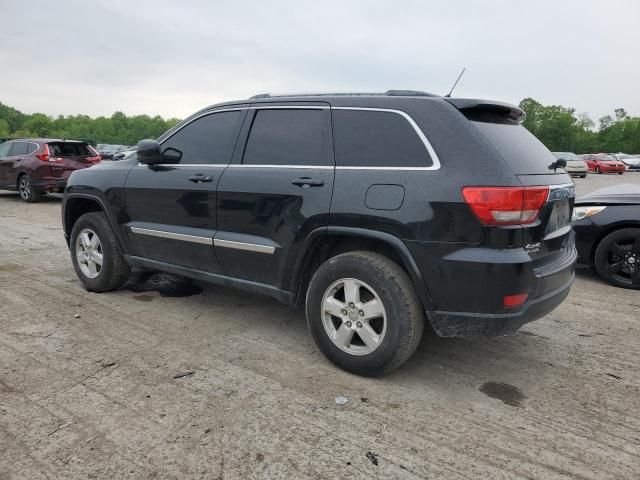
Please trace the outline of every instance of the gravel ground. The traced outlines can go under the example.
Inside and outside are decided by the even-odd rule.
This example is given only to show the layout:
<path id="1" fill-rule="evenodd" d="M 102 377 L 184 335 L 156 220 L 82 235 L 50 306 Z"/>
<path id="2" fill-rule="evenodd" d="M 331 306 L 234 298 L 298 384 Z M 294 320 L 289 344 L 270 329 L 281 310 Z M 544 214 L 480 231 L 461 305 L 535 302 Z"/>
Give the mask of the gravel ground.
<path id="1" fill-rule="evenodd" d="M 427 332 L 415 356 L 396 372 L 379 379 L 360 378 L 333 368 L 316 349 L 307 332 L 304 314 L 267 298 L 160 274 L 138 275 L 120 291 L 101 295 L 83 291 L 72 269 L 59 221 L 60 198 L 52 195 L 40 204 L 22 204 L 14 193 L 0 194 L 0 478 L 207 478 L 332 478 L 640 478 L 640 317 L 640 292 L 609 287 L 588 270 L 580 270 L 570 296 L 556 311 L 510 337 L 440 339 Z M 640 183 L 640 174 L 576 179 L 579 194 L 616 181 Z M 340 394 L 349 400 L 342 406 L 334 401 Z"/>

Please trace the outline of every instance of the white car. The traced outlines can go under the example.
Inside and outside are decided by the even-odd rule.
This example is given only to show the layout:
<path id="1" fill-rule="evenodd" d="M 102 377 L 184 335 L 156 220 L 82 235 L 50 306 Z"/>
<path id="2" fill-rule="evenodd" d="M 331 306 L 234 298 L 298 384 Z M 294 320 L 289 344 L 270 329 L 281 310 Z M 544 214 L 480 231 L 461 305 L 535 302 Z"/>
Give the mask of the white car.
<path id="1" fill-rule="evenodd" d="M 588 167 L 585 161 L 583 160 L 574 153 L 570 152 L 552 152 L 556 157 L 558 159 L 564 159 L 567 163 L 565 169 L 567 173 L 573 176 L 578 176 L 582 178 L 586 177 L 588 173 Z"/>

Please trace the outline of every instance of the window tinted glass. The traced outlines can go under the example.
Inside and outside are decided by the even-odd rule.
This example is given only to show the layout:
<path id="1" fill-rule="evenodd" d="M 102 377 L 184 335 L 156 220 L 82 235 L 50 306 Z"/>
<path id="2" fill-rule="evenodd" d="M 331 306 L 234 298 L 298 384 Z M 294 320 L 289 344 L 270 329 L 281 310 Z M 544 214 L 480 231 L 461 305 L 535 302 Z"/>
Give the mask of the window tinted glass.
<path id="1" fill-rule="evenodd" d="M 9 154 L 12 144 L 11 142 L 7 142 L 0 144 L 0 157 L 5 157 L 9 156 Z"/>
<path id="2" fill-rule="evenodd" d="M 257 165 L 314 165 L 321 166 L 331 164 L 330 149 L 329 122 L 327 111 L 319 109 L 297 110 L 266 109 L 257 111 L 247 143 L 244 154 L 243 163 Z"/>
<path id="3" fill-rule="evenodd" d="M 406 118 L 393 112 L 359 111 L 355 110 L 333 110 L 333 117 L 336 166 L 388 167 L 424 167 L 432 165 L 432 161 L 423 142 Z"/>
<path id="4" fill-rule="evenodd" d="M 519 123 L 504 116 L 490 112 L 474 112 L 467 115 L 475 126 L 480 130 L 502 158 L 511 166 L 515 174 L 552 174 L 555 172 L 549 169 L 550 165 L 557 160 L 554 156 L 538 139 Z M 563 170 L 557 170 L 557 174 L 563 174 Z"/>
<path id="5" fill-rule="evenodd" d="M 193 121 L 162 143 L 163 150 L 167 148 L 174 148 L 182 152 L 180 164 L 229 164 L 244 111 L 232 111 L 211 114 Z"/>
<path id="6" fill-rule="evenodd" d="M 30 141 L 27 145 L 27 150 L 26 154 L 29 155 L 33 154 L 39 147 L 39 145 L 31 142 Z"/>
<path id="7" fill-rule="evenodd" d="M 95 154 L 89 149 L 88 144 L 84 143 L 64 142 L 53 142 L 48 144 L 51 155 L 56 156 L 91 156 Z"/>
<path id="8" fill-rule="evenodd" d="M 13 147 L 11 151 L 11 156 L 25 155 L 27 153 L 28 149 L 28 143 L 26 142 L 14 142 Z"/>

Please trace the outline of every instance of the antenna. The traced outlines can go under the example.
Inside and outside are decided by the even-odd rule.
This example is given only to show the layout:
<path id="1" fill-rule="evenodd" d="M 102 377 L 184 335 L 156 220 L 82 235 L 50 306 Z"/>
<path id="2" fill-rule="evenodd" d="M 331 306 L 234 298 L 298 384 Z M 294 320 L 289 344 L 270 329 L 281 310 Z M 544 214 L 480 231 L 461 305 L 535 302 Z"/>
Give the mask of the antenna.
<path id="1" fill-rule="evenodd" d="M 467 67 L 463 67 L 463 68 L 456 80 L 451 89 L 447 95 L 444 96 L 446 97 L 451 97 L 451 95 L 465 71 Z"/>

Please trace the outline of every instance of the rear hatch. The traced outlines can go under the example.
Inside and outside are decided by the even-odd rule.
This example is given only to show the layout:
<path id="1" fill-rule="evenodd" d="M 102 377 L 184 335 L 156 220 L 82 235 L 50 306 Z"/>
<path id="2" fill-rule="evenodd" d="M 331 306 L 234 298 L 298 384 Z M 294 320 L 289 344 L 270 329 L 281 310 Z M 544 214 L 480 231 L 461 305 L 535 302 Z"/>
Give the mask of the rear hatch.
<path id="1" fill-rule="evenodd" d="M 448 100 L 456 106 L 484 136 L 502 159 L 506 167 L 511 170 L 525 189 L 525 195 L 537 187 L 549 190 L 539 209 L 536 216 L 518 224 L 522 229 L 522 245 L 534 262 L 534 268 L 551 269 L 566 268 L 567 256 L 575 256 L 574 250 L 569 245 L 572 233 L 570 223 L 575 197 L 575 187 L 569 175 L 557 165 L 555 156 L 532 134 L 520 123 L 524 118 L 524 114 L 519 108 L 506 104 L 495 102 L 476 102 L 465 100 L 459 106 L 456 98 Z M 512 225 L 499 228 L 514 228 Z"/>
<path id="2" fill-rule="evenodd" d="M 50 157 L 49 160 L 53 176 L 57 178 L 66 178 L 74 171 L 79 169 L 86 168 L 99 162 L 101 158 L 95 149 L 85 142 L 69 141 L 53 141 L 47 143 Z"/>

